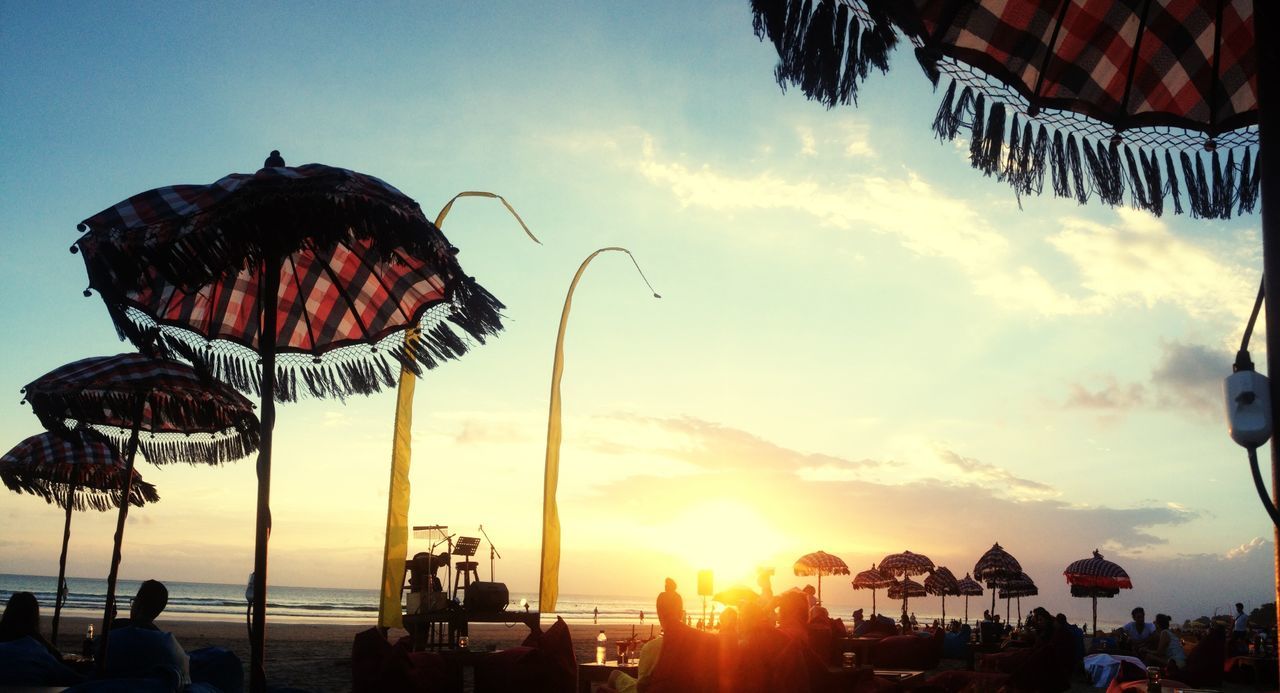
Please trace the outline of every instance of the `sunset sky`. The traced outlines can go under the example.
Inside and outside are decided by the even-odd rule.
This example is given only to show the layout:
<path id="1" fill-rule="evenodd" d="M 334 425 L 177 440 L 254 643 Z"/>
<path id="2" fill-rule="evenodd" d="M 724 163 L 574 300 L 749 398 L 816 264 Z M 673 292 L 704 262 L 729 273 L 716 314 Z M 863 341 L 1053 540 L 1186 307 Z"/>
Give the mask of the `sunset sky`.
<path id="1" fill-rule="evenodd" d="M 860 571 L 887 554 L 912 549 L 962 576 L 996 540 L 1021 560 L 1051 607 L 1082 619 L 1088 604 L 1068 598 L 1061 569 L 1096 548 L 1129 570 L 1137 589 L 1099 607 L 1116 618 L 1138 603 L 1181 619 L 1273 599 L 1270 527 L 1251 484 L 1245 452 L 1226 437 L 1219 395 L 1256 292 L 1262 266 L 1258 216 L 1208 222 L 1044 197 L 1023 198 L 968 167 L 967 143 L 941 144 L 930 136 L 937 98 L 907 49 L 894 55 L 891 74 L 868 79 L 857 106 L 828 110 L 773 82 L 774 49 L 753 36 L 748 2 L 534 3 L 324 4 L 56 5 L 0 0 L 0 114 L 5 143 L 0 178 L 0 312 L 0 390 L 12 397 L 0 424 L 0 449 L 40 430 L 18 388 L 47 371 L 78 358 L 124 351 L 71 246 L 79 221 L 143 189 L 255 171 L 273 148 L 291 164 L 320 162 L 378 175 L 418 201 L 430 217 L 459 190 L 503 194 L 545 244 L 535 246 L 495 200 L 461 200 L 443 226 L 465 269 L 508 305 L 505 334 L 419 381 L 415 411 L 412 524 L 445 524 L 468 536 L 482 523 L 502 554 L 496 576 L 517 591 L 535 590 L 551 351 L 565 291 L 580 261 L 601 246 L 629 247 L 663 299 L 655 300 L 622 254 L 599 256 L 578 288 L 567 338 L 560 506 L 564 544 L 561 593 L 647 595 L 669 574 L 693 587 L 695 570 L 713 568 L 718 588 L 748 577 L 755 565 L 776 565 L 781 587 L 805 582 L 789 574 L 796 557 L 822 548 Z M 274 584 L 378 587 L 395 394 L 281 406 L 276 430 L 270 579 Z M 138 466 L 163 500 L 129 515 L 123 577 L 243 583 L 252 567 L 253 459 L 215 468 Z M 0 494 L 0 572 L 56 574 L 62 512 L 37 497 Z M 76 515 L 68 573 L 89 578 L 107 573 L 114 514 Z M 849 603 L 871 602 L 838 578 L 823 585 Z"/>

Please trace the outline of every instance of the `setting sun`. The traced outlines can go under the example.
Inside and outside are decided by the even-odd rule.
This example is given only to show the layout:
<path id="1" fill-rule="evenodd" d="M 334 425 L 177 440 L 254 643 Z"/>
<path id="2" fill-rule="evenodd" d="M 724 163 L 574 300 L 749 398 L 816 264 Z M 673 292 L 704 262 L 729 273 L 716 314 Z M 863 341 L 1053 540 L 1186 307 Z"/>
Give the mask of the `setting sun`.
<path id="1" fill-rule="evenodd" d="M 659 528 L 666 541 L 671 541 L 670 550 L 676 558 L 684 561 L 694 570 L 711 569 L 718 590 L 738 582 L 754 586 L 755 568 L 767 561 L 784 537 L 758 511 L 736 500 L 720 498 L 700 502 L 674 515 L 670 522 Z"/>

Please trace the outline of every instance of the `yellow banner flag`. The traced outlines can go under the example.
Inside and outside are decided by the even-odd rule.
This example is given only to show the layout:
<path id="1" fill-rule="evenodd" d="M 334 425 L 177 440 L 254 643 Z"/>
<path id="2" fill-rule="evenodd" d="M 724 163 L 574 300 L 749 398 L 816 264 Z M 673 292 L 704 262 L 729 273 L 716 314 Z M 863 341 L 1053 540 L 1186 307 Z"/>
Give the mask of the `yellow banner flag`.
<path id="1" fill-rule="evenodd" d="M 378 625 L 383 628 L 403 627 L 401 599 L 408 548 L 408 515 L 410 500 L 411 429 L 416 378 L 412 371 L 402 366 L 398 386 L 390 478 Z M 529 237 L 536 242 L 540 243 L 513 208 L 502 196 L 482 191 L 466 191 L 454 196 L 438 213 L 435 224 L 438 228 L 442 226 L 455 201 L 463 197 L 484 197 L 498 199 L 515 218 Z M 417 338 L 417 328 L 412 328 L 406 336 L 406 344 Z"/>
<path id="2" fill-rule="evenodd" d="M 629 250 L 619 247 L 607 247 L 595 251 L 584 260 L 575 274 L 567 293 L 560 321 L 554 356 L 550 396 L 547 440 L 545 460 L 542 547 L 538 607 L 540 612 L 555 612 L 558 596 L 558 583 L 560 559 L 560 524 L 556 497 L 558 481 L 560 449 L 562 437 L 561 422 L 561 382 L 564 366 L 564 340 L 574 292 L 578 283 L 590 262 L 599 254 L 610 251 L 626 252 L 648 286 L 648 282 Z M 654 298 L 661 298 L 655 291 Z"/>

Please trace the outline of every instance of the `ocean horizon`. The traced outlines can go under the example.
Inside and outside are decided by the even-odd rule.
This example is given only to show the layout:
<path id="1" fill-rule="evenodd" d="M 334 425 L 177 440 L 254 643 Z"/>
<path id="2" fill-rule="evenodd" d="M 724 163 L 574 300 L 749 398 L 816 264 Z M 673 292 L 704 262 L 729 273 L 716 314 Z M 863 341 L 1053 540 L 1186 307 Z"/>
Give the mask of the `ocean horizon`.
<path id="1" fill-rule="evenodd" d="M 285 622 L 358 624 L 362 622 L 376 624 L 379 598 L 378 589 L 280 586 L 272 585 L 268 594 L 268 618 Z M 248 605 L 243 584 L 166 581 L 170 598 L 163 619 L 186 620 L 240 621 L 246 617 Z M 634 624 L 637 628 L 657 626 L 653 596 L 561 594 L 555 612 L 546 612 L 548 617 L 560 616 L 570 625 L 599 624 Z M 105 602 L 106 578 L 67 577 L 68 597 L 62 612 L 69 616 L 100 616 Z M 31 591 L 40 603 L 45 620 L 53 615 L 56 576 L 12 574 L 0 573 L 0 599 L 7 601 L 12 592 Z M 867 607 L 860 603 L 830 597 L 823 602 L 833 618 L 843 618 L 849 624 L 854 609 Z M 142 581 L 120 579 L 117 584 L 117 600 L 123 611 Z M 922 625 L 941 617 L 936 598 L 930 598 L 919 610 L 911 608 Z M 519 611 L 521 598 L 529 601 L 529 610 L 538 610 L 537 594 L 512 591 L 507 611 Z M 685 596 L 685 607 L 692 623 L 703 616 L 703 599 L 695 594 Z M 952 598 L 947 603 L 947 619 L 964 618 L 963 600 Z M 970 622 L 977 620 L 988 603 L 988 599 L 974 598 L 969 605 Z M 723 606 L 708 599 L 705 606 L 709 615 L 723 611 Z M 880 612 L 893 618 L 896 602 L 880 600 L 891 608 Z M 1114 629 L 1122 624 L 1099 621 L 1099 628 Z M 1036 605 L 1032 599 L 1023 605 L 1024 617 Z M 1011 617 L 1017 618 L 1016 606 Z"/>

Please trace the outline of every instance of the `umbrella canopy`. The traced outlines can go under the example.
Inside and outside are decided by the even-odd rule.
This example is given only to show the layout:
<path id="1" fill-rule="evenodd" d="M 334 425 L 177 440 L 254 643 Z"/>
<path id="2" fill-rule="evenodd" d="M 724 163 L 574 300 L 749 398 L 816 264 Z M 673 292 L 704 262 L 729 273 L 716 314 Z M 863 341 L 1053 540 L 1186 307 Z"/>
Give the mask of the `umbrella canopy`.
<path id="1" fill-rule="evenodd" d="M 1131 589 L 1133 585 L 1125 570 L 1118 565 L 1104 559 L 1096 548 L 1091 557 L 1072 562 L 1064 572 L 1073 597 L 1090 598 L 1092 602 L 1093 622 L 1093 631 L 1097 632 L 1097 598 L 1111 598 L 1117 595 L 1120 589 Z"/>
<path id="2" fill-rule="evenodd" d="M 796 576 L 818 576 L 818 600 L 821 604 L 821 578 L 825 575 L 849 575 L 850 571 L 846 563 L 838 557 L 822 551 L 817 551 L 800 557 L 793 565 L 793 571 Z"/>
<path id="3" fill-rule="evenodd" d="M 762 598 L 757 592 L 745 586 L 735 585 L 716 593 L 712 598 L 715 601 L 728 605 L 740 605 L 746 603 L 758 602 Z"/>
<path id="4" fill-rule="evenodd" d="M 932 571 L 935 567 L 932 561 L 926 556 L 907 551 L 901 553 L 887 555 L 879 562 L 879 571 L 885 575 L 900 576 L 910 576 L 921 575 Z"/>
<path id="5" fill-rule="evenodd" d="M 940 566 L 924 580 L 925 590 L 930 594 L 941 597 L 942 611 L 941 617 L 944 626 L 946 622 L 945 602 L 946 596 L 960 596 L 959 585 L 954 575 L 948 568 Z"/>
<path id="6" fill-rule="evenodd" d="M 254 691 L 266 690 L 265 641 L 271 452 L 276 400 L 293 402 L 301 393 L 321 397 L 372 393 L 395 385 L 396 364 L 417 373 L 465 354 L 472 345 L 501 330 L 501 303 L 461 270 L 453 247 L 413 200 L 379 178 L 317 163 L 290 168 L 275 151 L 256 174 L 232 174 L 210 185 L 178 185 L 142 192 L 85 220 L 74 248 L 83 254 L 91 288 L 99 291 L 117 328 L 134 343 L 173 352 L 202 365 L 237 388 L 259 392 L 262 401 L 251 635 L 250 683 Z"/>
<path id="7" fill-rule="evenodd" d="M 786 0 L 752 0 L 756 34 L 773 42 L 780 60 L 775 75 L 781 86 L 793 85 L 827 106 L 856 101 L 857 87 L 872 66 L 887 71 L 889 54 L 904 34 L 914 46 L 916 57 L 934 84 L 948 83 L 932 129 L 939 139 L 969 138 L 971 165 L 1010 184 L 1019 196 L 1051 189 L 1055 195 L 1085 202 L 1095 195 L 1108 205 L 1130 204 L 1160 215 L 1170 197 L 1176 214 L 1188 209 L 1196 217 L 1226 218 L 1254 209 L 1259 198 L 1259 60 L 1255 44 L 1254 2 L 1200 2 L 1118 3 L 1107 0 L 1077 0 L 1070 2 L 971 0 L 820 0 L 803 4 Z"/>
<path id="8" fill-rule="evenodd" d="M 870 569 L 858 573 L 851 582 L 852 586 L 854 590 L 867 589 L 871 590 L 873 603 L 873 616 L 876 612 L 876 600 L 875 593 L 877 589 L 883 589 L 895 584 L 894 578 L 883 574 L 877 569 L 875 564 L 872 564 Z"/>
<path id="9" fill-rule="evenodd" d="M 1010 599 L 1038 595 L 1038 588 L 1032 579 L 1023 572 L 1019 577 L 1000 586 L 999 593 L 999 598 Z"/>
<path id="10" fill-rule="evenodd" d="M 1023 571 L 1017 560 L 1000 546 L 997 541 L 976 563 L 973 572 L 973 577 L 986 584 L 988 588 L 994 588 L 1016 578 Z M 992 589 L 991 612 L 995 611 L 996 590 Z"/>
<path id="11" fill-rule="evenodd" d="M 912 580 L 908 577 L 904 577 L 901 581 L 895 581 L 893 585 L 888 588 L 888 596 L 892 599 L 901 599 L 903 603 L 902 608 L 903 614 L 907 613 L 908 603 L 910 597 L 922 597 L 928 595 L 923 585 Z"/>
<path id="12" fill-rule="evenodd" d="M 399 364 L 420 371 L 461 355 L 500 329 L 500 303 L 460 269 L 455 249 L 412 199 L 379 178 L 317 163 L 290 168 L 270 159 L 272 165 L 252 174 L 231 174 L 209 185 L 175 185 L 139 193 L 81 222 L 82 236 L 73 247 L 85 260 L 91 289 L 99 291 L 117 327 L 137 345 L 160 344 L 209 367 L 213 375 L 252 393 L 261 391 L 262 354 L 277 354 L 272 394 L 278 401 L 293 401 L 303 393 L 318 397 L 366 394 L 394 386 Z M 417 326 L 418 337 L 406 343 L 405 332 Z"/>
<path id="13" fill-rule="evenodd" d="M 139 506 L 158 501 L 159 497 L 153 485 L 143 481 L 137 472 L 126 468 L 116 448 L 100 434 L 89 430 L 71 431 L 60 430 L 31 436 L 0 457 L 0 478 L 7 487 L 16 492 L 36 495 L 65 510 L 63 542 L 60 554 L 54 613 L 51 630 L 51 641 L 56 645 L 65 590 L 65 569 L 70 533 L 72 511 L 92 509 L 102 511 L 124 504 Z"/>
<path id="14" fill-rule="evenodd" d="M 29 383 L 22 391 L 41 422 L 49 429 L 89 426 L 111 437 L 125 447 L 124 468 L 132 473 L 136 453 L 140 448 L 153 464 L 179 462 L 216 464 L 242 457 L 259 448 L 259 424 L 250 401 L 224 384 L 196 372 L 191 366 L 167 359 L 154 358 L 140 354 L 128 353 L 114 356 L 86 358 L 60 367 Z M 115 609 L 114 598 L 128 509 L 128 504 L 119 507 L 103 617 L 103 633 L 107 632 Z M 125 474 L 126 492 L 131 477 Z"/>
<path id="15" fill-rule="evenodd" d="M 197 373 L 191 366 L 171 360 L 151 358 L 134 352 L 113 356 L 88 358 L 59 367 L 23 387 L 24 397 L 44 426 L 51 430 L 88 425 L 124 446 L 135 424 L 149 435 L 139 439 L 139 449 L 153 465 L 177 462 L 217 464 L 241 458 L 257 450 L 260 426 L 250 401 L 226 385 Z M 132 416 L 138 400 L 142 400 L 142 420 L 136 422 Z"/>
<path id="16" fill-rule="evenodd" d="M 981 596 L 983 593 L 983 588 L 981 584 L 971 578 L 967 572 L 965 577 L 957 581 L 959 591 L 962 596 Z"/>

